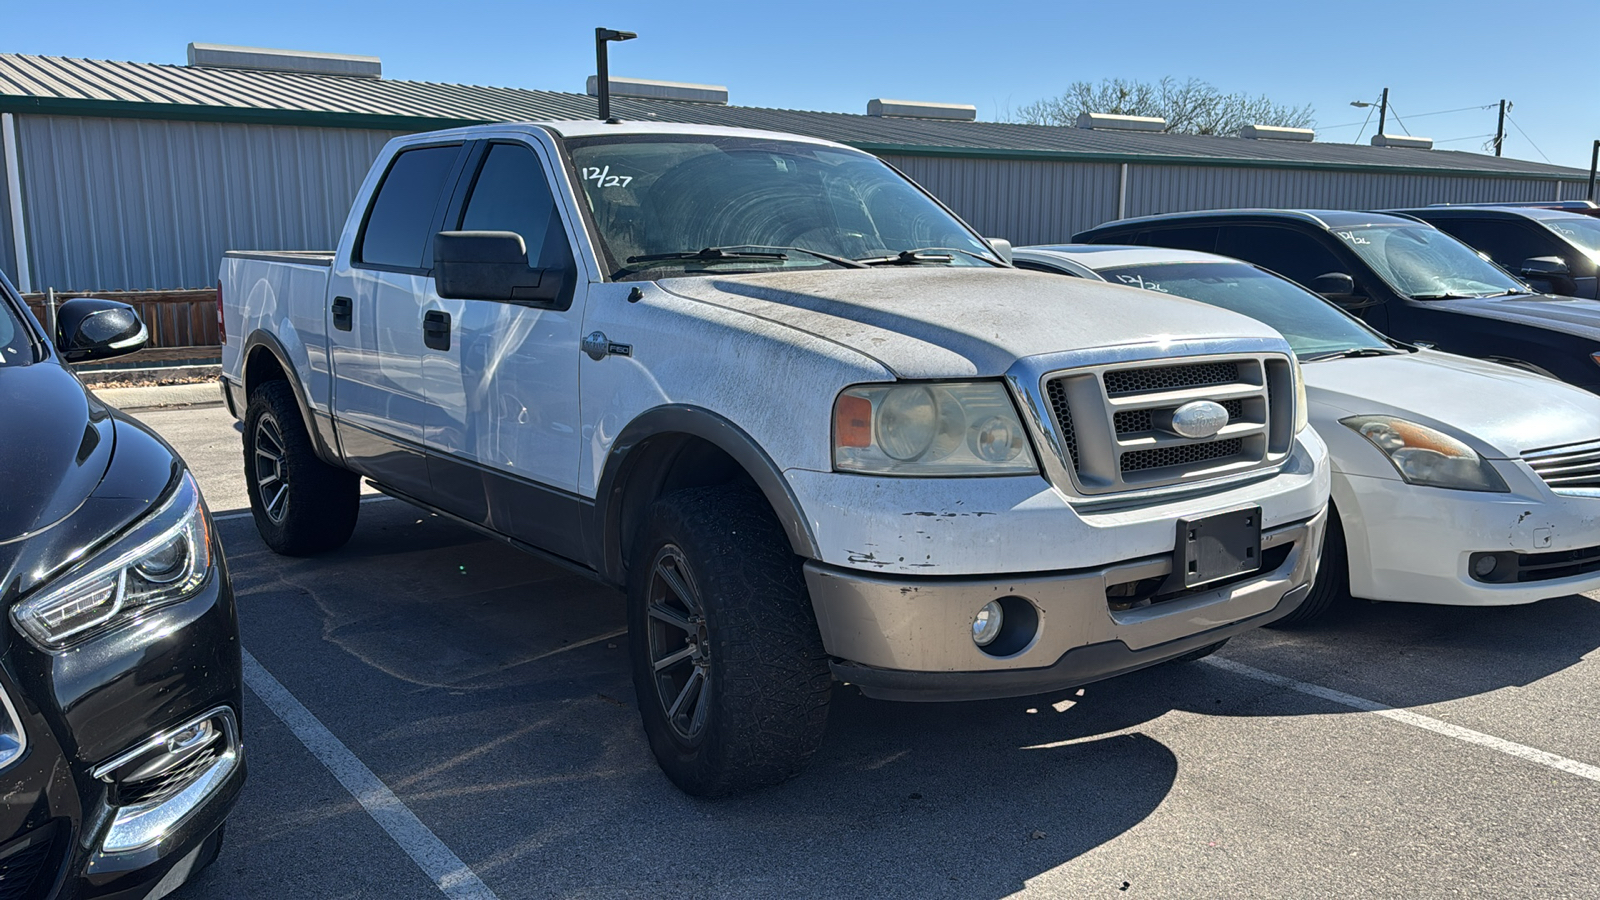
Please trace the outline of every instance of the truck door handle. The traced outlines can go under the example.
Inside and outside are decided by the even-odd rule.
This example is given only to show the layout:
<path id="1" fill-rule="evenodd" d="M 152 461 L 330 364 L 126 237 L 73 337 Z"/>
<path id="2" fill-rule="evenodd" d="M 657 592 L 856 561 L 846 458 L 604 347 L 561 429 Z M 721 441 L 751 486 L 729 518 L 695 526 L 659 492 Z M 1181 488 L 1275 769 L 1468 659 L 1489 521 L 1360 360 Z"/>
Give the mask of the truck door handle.
<path id="1" fill-rule="evenodd" d="M 337 295 L 333 300 L 331 308 L 334 327 L 338 330 L 351 332 L 353 320 L 353 302 L 351 298 Z"/>
<path id="2" fill-rule="evenodd" d="M 432 349 L 444 351 L 450 349 L 451 339 L 451 319 L 448 313 L 438 310 L 433 310 L 425 313 L 423 321 L 424 342 L 426 346 Z"/>

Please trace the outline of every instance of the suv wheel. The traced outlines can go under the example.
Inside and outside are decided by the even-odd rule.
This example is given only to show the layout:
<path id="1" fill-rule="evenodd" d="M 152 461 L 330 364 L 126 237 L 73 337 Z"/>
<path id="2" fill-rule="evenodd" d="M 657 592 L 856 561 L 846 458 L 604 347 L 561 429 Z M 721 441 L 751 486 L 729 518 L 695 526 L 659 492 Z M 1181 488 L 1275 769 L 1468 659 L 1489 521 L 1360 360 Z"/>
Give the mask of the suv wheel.
<path id="1" fill-rule="evenodd" d="M 243 427 L 246 482 L 252 515 L 263 540 L 276 553 L 296 556 L 313 554 L 343 546 L 353 531 L 359 510 L 359 480 L 355 474 L 326 464 L 316 456 L 289 383 L 274 380 L 258 387 L 250 396 Z"/>
<path id="2" fill-rule="evenodd" d="M 679 491 L 656 502 L 650 510 L 631 558 L 628 597 L 628 616 L 635 689 L 648 741 L 663 771 L 683 791 L 698 796 L 723 795 L 783 782 L 799 773 L 821 742 L 833 683 L 800 566 L 777 520 L 758 493 L 741 485 L 728 485 Z"/>

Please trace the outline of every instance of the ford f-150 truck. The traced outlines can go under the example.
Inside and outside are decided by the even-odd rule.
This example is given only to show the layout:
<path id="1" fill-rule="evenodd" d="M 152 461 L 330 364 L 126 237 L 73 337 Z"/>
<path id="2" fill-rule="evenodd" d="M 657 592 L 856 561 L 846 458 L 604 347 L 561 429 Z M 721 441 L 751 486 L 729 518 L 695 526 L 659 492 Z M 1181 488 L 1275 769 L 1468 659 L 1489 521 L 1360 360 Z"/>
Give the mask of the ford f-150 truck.
<path id="1" fill-rule="evenodd" d="M 838 144 L 775 133 L 649 123 L 560 122 L 482 126 L 395 138 L 365 178 L 335 252 L 228 252 L 220 268 L 225 399 L 242 424 L 251 509 L 264 542 L 282 554 L 310 554 L 342 545 L 356 524 L 358 481 L 627 591 L 632 668 L 643 725 L 660 766 L 686 792 L 710 796 L 777 782 L 796 774 L 820 744 L 834 680 L 890 700 L 959 700 L 1038 694 L 1213 650 L 1233 635 L 1292 613 L 1315 577 L 1329 487 L 1325 445 L 1306 425 L 1305 391 L 1289 345 L 1266 325 L 1214 307 L 1143 291 L 1022 272 L 930 195 L 874 157 Z"/>

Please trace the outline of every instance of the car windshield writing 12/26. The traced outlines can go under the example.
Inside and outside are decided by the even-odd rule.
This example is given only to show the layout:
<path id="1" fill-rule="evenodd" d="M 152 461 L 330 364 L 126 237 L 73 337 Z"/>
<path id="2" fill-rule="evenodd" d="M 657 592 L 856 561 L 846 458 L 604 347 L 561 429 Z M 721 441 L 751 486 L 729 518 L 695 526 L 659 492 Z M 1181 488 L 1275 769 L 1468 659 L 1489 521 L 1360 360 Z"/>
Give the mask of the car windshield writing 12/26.
<path id="1" fill-rule="evenodd" d="M 1527 288 L 1481 257 L 1465 244 L 1440 231 L 1421 225 L 1374 225 L 1334 229 L 1333 233 L 1350 247 L 1396 290 L 1414 299 L 1441 299 L 1495 296 L 1527 292 Z"/>
<path id="2" fill-rule="evenodd" d="M 1111 282 L 1176 295 L 1233 311 L 1265 323 L 1284 335 L 1298 357 L 1304 359 L 1333 354 L 1351 355 L 1351 351 L 1395 352 L 1385 341 L 1320 298 L 1287 281 L 1244 263 L 1179 263 L 1109 268 L 1098 273 Z"/>
<path id="3" fill-rule="evenodd" d="M 989 266 L 994 254 L 979 238 L 927 196 L 876 158 L 856 151 L 789 141 L 673 135 L 575 139 L 568 143 L 576 180 L 582 185 L 605 262 L 614 280 L 635 280 L 679 273 L 760 271 L 848 267 L 863 259 L 867 264 Z"/>

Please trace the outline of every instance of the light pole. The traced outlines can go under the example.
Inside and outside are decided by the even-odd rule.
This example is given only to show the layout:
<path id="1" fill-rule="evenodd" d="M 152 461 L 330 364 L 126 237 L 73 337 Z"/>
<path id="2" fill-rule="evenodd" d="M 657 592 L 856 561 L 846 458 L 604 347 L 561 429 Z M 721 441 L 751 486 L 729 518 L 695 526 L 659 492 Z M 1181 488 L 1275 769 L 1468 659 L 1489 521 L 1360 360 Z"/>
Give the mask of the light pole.
<path id="1" fill-rule="evenodd" d="M 597 70 L 598 116 L 603 121 L 614 125 L 619 121 L 611 117 L 607 43 L 614 41 L 620 42 L 637 38 L 637 33 L 596 27 L 595 31 Z"/>
<path id="2" fill-rule="evenodd" d="M 1385 132 L 1389 90 L 1386 86 L 1382 91 L 1381 97 L 1379 103 L 1379 109 L 1380 119 L 1378 129 L 1378 134 L 1384 134 Z M 1349 105 L 1359 108 L 1370 108 L 1373 104 L 1368 101 L 1351 101 Z"/>

